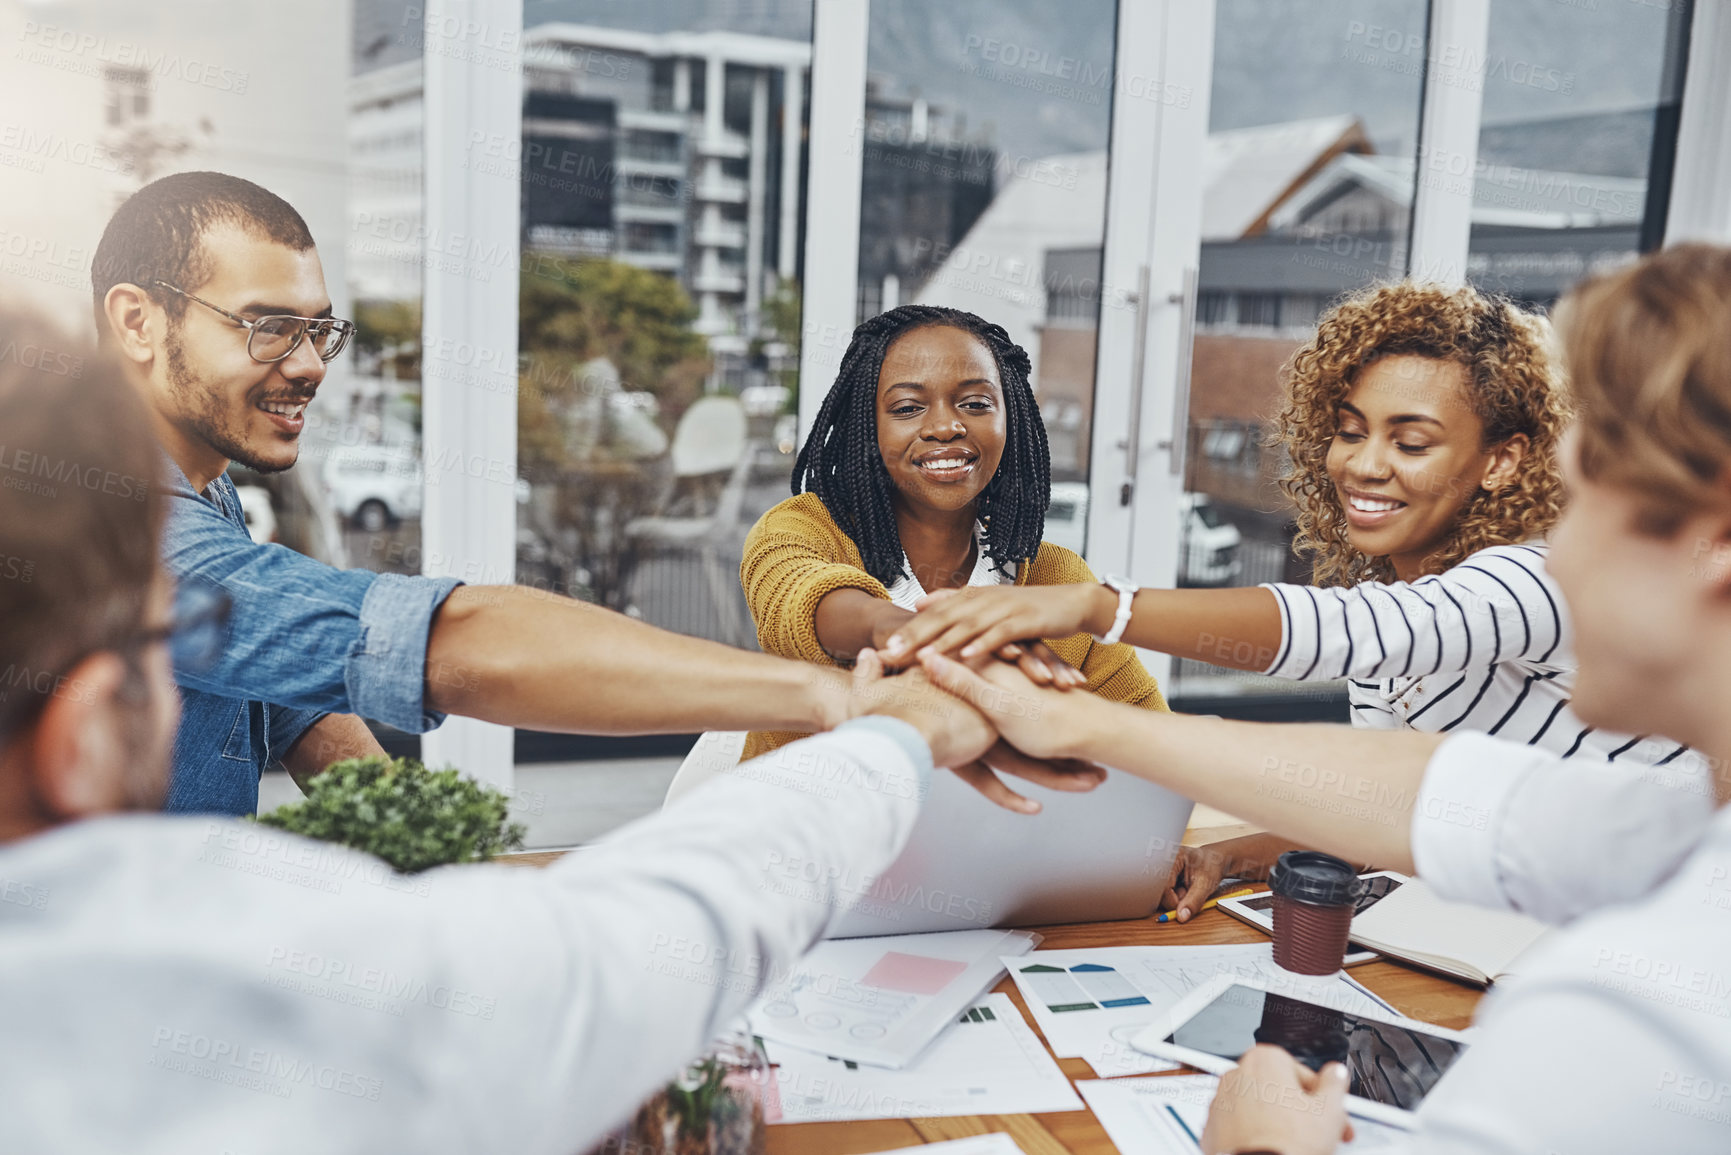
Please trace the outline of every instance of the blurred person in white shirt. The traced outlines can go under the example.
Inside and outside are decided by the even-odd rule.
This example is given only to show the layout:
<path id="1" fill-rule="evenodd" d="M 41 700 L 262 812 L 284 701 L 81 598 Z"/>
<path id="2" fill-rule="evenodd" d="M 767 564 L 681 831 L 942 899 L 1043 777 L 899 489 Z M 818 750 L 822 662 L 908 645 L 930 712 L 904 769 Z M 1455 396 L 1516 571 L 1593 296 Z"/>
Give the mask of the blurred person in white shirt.
<path id="1" fill-rule="evenodd" d="M 856 674 L 849 721 L 750 764 L 672 808 L 543 870 L 461 865 L 404 878 L 367 855 L 226 818 L 158 815 L 179 711 L 169 656 L 193 663 L 223 644 L 220 599 L 172 594 L 158 564 L 162 464 L 142 402 L 116 370 L 34 324 L 0 316 L 0 349 L 55 354 L 0 357 L 0 889 L 0 1152 L 574 1152 L 591 1146 L 727 1025 L 861 894 L 845 881 L 878 874 L 896 858 L 919 812 L 934 761 L 965 766 L 996 739 L 977 713 L 913 679 L 884 683 L 870 655 Z M 793 897 L 776 885 L 778 865 L 798 861 L 809 884 Z"/>
<path id="2" fill-rule="evenodd" d="M 1731 754 L 1731 250 L 1681 245 L 1584 284 L 1567 296 L 1557 315 L 1565 361 L 1582 413 L 1561 454 L 1572 500 L 1552 536 L 1549 565 L 1576 622 L 1579 673 L 1573 707 L 1589 726 L 1674 737 L 1709 756 L 1701 768 L 1565 765 L 1555 754 L 1478 734 L 1361 733 L 1337 726 L 1271 726 L 1140 712 L 1036 687 L 1003 663 L 976 672 L 931 652 L 922 659 L 938 683 L 987 707 L 1008 692 L 1038 696 L 1038 726 L 989 710 L 1005 737 L 1031 755 L 1087 758 L 1135 772 L 1311 846 L 1416 873 L 1445 897 L 1522 911 L 1562 926 L 1528 957 L 1516 982 L 1493 989 L 1480 1008 L 1478 1036 L 1423 1102 L 1401 1150 L 1432 1153 L 1731 1151 L 1731 812 L 1726 760 Z M 1332 1152 L 1342 1139 L 1346 1077 L 1338 1064 L 1313 1073 L 1277 1047 L 1257 1046 L 1222 1080 L 1201 1145 L 1209 1154 Z"/>

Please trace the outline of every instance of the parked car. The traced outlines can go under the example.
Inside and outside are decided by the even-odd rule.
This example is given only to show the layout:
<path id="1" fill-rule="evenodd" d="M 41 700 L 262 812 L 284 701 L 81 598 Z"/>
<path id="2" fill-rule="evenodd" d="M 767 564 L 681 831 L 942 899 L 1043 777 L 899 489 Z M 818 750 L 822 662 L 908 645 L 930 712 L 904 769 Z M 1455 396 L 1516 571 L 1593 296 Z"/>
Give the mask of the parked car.
<path id="1" fill-rule="evenodd" d="M 1186 586 L 1222 586 L 1232 584 L 1242 572 L 1242 561 L 1239 555 L 1242 538 L 1241 530 L 1222 517 L 1206 494 L 1186 493 L 1181 496 L 1182 534 L 1179 567 L 1179 583 Z"/>
<path id="2" fill-rule="evenodd" d="M 276 541 L 278 535 L 277 522 L 269 491 L 262 486 L 242 484 L 235 486 L 248 532 L 253 541 L 258 544 L 265 544 Z"/>
<path id="3" fill-rule="evenodd" d="M 1217 586 L 1231 584 L 1243 569 L 1238 554 L 1242 538 L 1239 529 L 1223 518 L 1205 494 L 1185 493 L 1180 496 L 1181 533 L 1178 581 L 1183 586 Z M 1051 485 L 1051 500 L 1046 513 L 1044 540 L 1081 554 L 1085 541 L 1090 487 L 1083 482 L 1058 482 Z"/>
<path id="4" fill-rule="evenodd" d="M 365 445 L 340 447 L 332 451 L 324 466 L 323 477 L 336 513 L 367 533 L 381 531 L 407 518 L 418 517 L 421 511 L 423 478 L 419 455 L 414 449 L 404 446 Z"/>

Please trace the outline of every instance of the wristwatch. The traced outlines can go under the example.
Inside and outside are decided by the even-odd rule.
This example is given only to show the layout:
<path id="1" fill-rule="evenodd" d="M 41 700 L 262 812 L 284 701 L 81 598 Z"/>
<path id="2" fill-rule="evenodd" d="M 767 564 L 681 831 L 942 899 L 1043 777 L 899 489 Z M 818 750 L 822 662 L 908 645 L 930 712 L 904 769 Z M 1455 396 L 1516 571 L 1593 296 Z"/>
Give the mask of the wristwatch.
<path id="1" fill-rule="evenodd" d="M 1141 587 L 1126 578 L 1108 574 L 1102 580 L 1102 584 L 1118 593 L 1119 601 L 1113 624 L 1105 635 L 1096 635 L 1096 640 L 1102 644 L 1109 645 L 1118 643 L 1131 617 L 1133 598 Z"/>

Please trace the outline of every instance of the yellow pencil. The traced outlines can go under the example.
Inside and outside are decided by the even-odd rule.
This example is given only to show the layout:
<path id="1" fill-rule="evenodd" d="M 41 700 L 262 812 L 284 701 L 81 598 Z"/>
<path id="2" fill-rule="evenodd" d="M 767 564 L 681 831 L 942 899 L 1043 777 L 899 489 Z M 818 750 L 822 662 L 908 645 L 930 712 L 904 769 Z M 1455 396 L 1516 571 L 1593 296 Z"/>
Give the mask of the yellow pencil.
<path id="1" fill-rule="evenodd" d="M 1197 913 L 1205 911 L 1212 908 L 1224 899 L 1235 898 L 1255 893 L 1254 887 L 1241 890 L 1218 896 L 1205 901 Z M 1156 922 L 1174 921 L 1175 911 L 1169 911 L 1158 916 Z"/>

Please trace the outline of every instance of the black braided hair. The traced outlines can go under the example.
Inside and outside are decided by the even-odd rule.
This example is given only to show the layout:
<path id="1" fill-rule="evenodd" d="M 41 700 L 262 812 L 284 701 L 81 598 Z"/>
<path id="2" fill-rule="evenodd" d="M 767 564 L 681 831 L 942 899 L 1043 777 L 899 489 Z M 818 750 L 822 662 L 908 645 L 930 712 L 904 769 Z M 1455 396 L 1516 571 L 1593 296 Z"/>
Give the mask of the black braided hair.
<path id="1" fill-rule="evenodd" d="M 975 515 L 985 526 L 985 550 L 1000 573 L 1035 556 L 1042 540 L 1044 515 L 1050 499 L 1050 460 L 1046 435 L 1029 380 L 1031 365 L 1027 352 L 1011 340 L 1004 328 L 965 311 L 930 305 L 903 305 L 870 318 L 857 327 L 807 441 L 797 457 L 792 479 L 792 493 L 813 492 L 860 550 L 867 572 L 888 586 L 903 574 L 904 555 L 892 504 L 894 486 L 879 451 L 876 426 L 878 381 L 885 353 L 898 338 L 916 329 L 941 325 L 962 330 L 980 339 L 992 353 L 998 368 L 1006 409 L 1006 444 L 998 469 L 977 498 Z"/>

